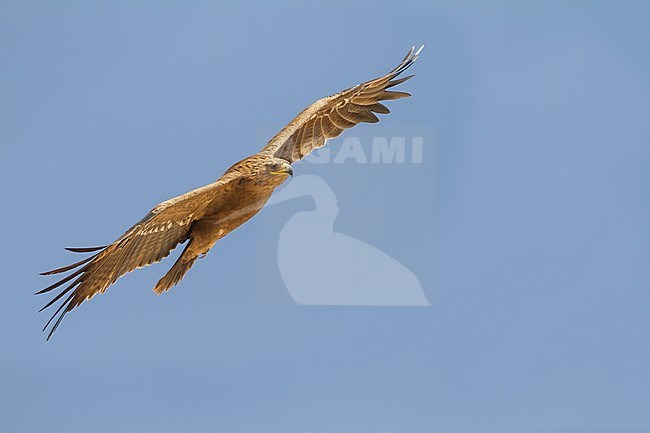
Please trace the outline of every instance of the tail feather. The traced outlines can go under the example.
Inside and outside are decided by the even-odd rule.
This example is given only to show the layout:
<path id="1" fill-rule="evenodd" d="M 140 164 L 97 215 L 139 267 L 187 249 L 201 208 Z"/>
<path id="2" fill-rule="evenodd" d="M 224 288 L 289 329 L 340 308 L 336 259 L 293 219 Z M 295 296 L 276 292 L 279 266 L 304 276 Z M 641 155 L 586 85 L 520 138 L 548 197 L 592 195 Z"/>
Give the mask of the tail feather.
<path id="1" fill-rule="evenodd" d="M 185 247 L 183 252 L 169 271 L 165 275 L 162 279 L 159 280 L 153 290 L 156 294 L 160 295 L 168 290 L 179 282 L 194 264 L 198 257 L 199 256 L 189 256 L 188 249 L 191 242 Z"/>

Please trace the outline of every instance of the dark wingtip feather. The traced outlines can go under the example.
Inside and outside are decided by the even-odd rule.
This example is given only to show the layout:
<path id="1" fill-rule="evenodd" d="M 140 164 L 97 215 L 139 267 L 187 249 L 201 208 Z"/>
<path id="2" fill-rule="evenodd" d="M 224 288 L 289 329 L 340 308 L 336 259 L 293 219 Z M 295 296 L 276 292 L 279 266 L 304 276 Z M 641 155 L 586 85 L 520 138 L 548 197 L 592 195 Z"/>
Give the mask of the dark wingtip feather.
<path id="1" fill-rule="evenodd" d="M 412 47 L 399 65 L 392 70 L 389 74 L 395 77 L 401 74 L 405 71 L 418 59 L 419 55 L 425 46 L 423 45 L 415 52 L 415 46 Z"/>
<path id="2" fill-rule="evenodd" d="M 84 253 L 97 251 L 103 249 L 107 247 L 107 245 L 103 245 L 105 246 L 91 247 L 69 247 L 65 248 L 66 250 L 77 253 Z"/>
<path id="3" fill-rule="evenodd" d="M 415 74 L 398 79 L 389 81 L 385 88 L 387 89 L 395 86 L 405 82 L 406 81 L 416 76 Z"/>
<path id="4" fill-rule="evenodd" d="M 42 331 L 44 332 L 50 324 L 54 318 L 56 318 L 60 311 L 61 312 L 52 328 L 50 330 L 47 337 L 46 336 L 46 341 L 49 341 L 53 334 L 56 330 L 65 316 L 70 310 L 69 308 L 70 302 L 74 294 L 74 291 L 61 305 L 46 324 Z"/>
<path id="5" fill-rule="evenodd" d="M 38 311 L 39 313 L 51 306 L 67 293 L 81 283 L 81 278 L 79 278 L 72 283 L 64 290 L 51 300 L 44 306 Z"/>
<path id="6" fill-rule="evenodd" d="M 42 272 L 38 275 L 42 275 L 44 276 L 62 273 L 73 269 L 95 258 L 98 255 L 94 255 L 75 263 L 59 268 L 44 272 Z"/>
<path id="7" fill-rule="evenodd" d="M 46 293 L 64 284 L 85 271 L 86 271 L 89 265 L 87 265 L 73 273 L 51 285 L 35 293 L 36 294 L 41 294 Z"/>

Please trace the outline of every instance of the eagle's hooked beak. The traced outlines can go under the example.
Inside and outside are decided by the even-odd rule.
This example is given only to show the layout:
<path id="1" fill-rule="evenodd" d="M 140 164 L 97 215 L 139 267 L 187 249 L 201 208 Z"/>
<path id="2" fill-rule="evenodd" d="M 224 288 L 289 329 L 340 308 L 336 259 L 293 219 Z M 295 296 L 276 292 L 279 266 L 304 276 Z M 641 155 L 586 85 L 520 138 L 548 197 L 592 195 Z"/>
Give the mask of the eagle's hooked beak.
<path id="1" fill-rule="evenodd" d="M 288 165 L 277 171 L 273 171 L 270 173 L 275 175 L 279 174 L 287 174 L 293 177 L 293 170 L 291 166 L 289 165 Z"/>

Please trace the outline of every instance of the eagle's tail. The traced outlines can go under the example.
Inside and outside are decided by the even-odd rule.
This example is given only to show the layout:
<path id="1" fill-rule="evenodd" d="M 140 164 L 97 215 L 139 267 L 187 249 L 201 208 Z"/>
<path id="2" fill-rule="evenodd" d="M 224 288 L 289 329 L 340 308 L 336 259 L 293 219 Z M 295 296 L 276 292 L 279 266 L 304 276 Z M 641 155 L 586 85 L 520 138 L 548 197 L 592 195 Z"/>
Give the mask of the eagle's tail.
<path id="1" fill-rule="evenodd" d="M 153 290 L 158 296 L 168 290 L 179 282 L 194 264 L 198 257 L 194 253 L 190 253 L 188 249 L 191 243 L 191 240 L 184 249 L 182 253 L 170 270 L 166 274 L 163 278 L 159 280 Z"/>

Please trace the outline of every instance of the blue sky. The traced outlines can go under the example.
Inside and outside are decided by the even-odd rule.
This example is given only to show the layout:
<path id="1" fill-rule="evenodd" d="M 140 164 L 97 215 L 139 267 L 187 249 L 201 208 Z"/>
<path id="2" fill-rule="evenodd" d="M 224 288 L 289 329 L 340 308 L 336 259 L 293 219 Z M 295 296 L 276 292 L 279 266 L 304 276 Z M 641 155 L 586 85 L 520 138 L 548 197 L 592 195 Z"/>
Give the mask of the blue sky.
<path id="1" fill-rule="evenodd" d="M 650 428 L 650 283 L 649 176 L 650 150 L 650 5 L 645 2 L 336 2 L 325 5 L 194 2 L 3 2 L 0 15 L 0 156 L 3 298 L 0 308 L 0 378 L 0 430 L 16 432 L 245 431 L 438 431 L 451 432 Z M 403 86 L 414 98 L 389 103 L 392 113 L 378 125 L 363 125 L 347 134 L 365 143 L 377 136 L 424 136 L 423 164 L 298 164 L 295 172 L 324 178 L 336 195 L 340 212 L 333 229 L 387 252 L 417 275 L 431 307 L 336 307 L 295 305 L 287 295 L 272 254 L 285 220 L 314 204 L 304 197 L 261 212 L 252 222 L 228 236 L 169 293 L 157 298 L 150 290 L 172 263 L 168 260 L 125 277 L 107 292 L 71 313 L 48 344 L 40 330 L 48 316 L 36 313 L 46 299 L 32 295 L 49 281 L 37 273 L 75 260 L 63 247 L 109 243 L 159 202 L 214 180 L 232 163 L 255 152 L 302 108 L 319 98 L 388 71 L 414 43 L 427 45 L 413 70 L 418 76 Z"/>

